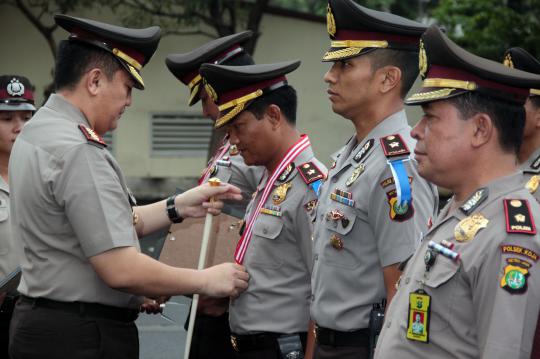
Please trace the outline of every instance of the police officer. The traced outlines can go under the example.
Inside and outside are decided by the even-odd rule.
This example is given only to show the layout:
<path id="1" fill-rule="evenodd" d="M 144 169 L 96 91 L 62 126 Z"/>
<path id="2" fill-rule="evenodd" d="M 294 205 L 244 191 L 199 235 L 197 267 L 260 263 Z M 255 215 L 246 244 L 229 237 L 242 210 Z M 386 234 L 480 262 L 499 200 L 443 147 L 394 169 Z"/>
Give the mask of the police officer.
<path id="1" fill-rule="evenodd" d="M 419 73 L 416 68 L 419 38 L 426 27 L 419 23 L 394 15 L 365 8 L 350 0 L 329 0 L 327 14 L 328 32 L 331 38 L 331 46 L 322 59 L 333 63 L 324 77 L 333 111 L 352 122 L 357 132 L 338 153 L 336 159 L 322 188 L 314 229 L 314 264 L 312 278 L 312 292 L 311 316 L 316 324 L 315 358 L 367 358 L 377 330 L 374 324 L 369 331 L 369 319 L 374 307 L 382 306 L 385 300 L 390 301 L 395 291 L 394 285 L 399 276 L 398 264 L 412 254 L 416 243 L 437 209 L 437 191 L 418 175 L 410 154 L 415 142 L 409 135 L 410 128 L 403 107 L 403 99 Z"/>
<path id="2" fill-rule="evenodd" d="M 312 249 L 310 216 L 317 200 L 318 189 L 327 170 L 314 156 L 308 137 L 299 134 L 295 127 L 297 101 L 296 92 L 288 83 L 285 75 L 293 71 L 301 64 L 298 60 L 282 63 L 233 67 L 208 64 L 201 65 L 200 72 L 207 83 L 206 90 L 219 105 L 220 116 L 216 123 L 216 128 L 225 127 L 232 145 L 236 145 L 246 164 L 264 166 L 266 170 L 248 207 L 241 235 L 235 254 L 236 263 L 244 264 L 250 275 L 249 289 L 231 302 L 229 310 L 232 343 L 238 359 L 257 358 L 300 357 L 304 350 L 309 317 L 310 276 Z"/>
<path id="3" fill-rule="evenodd" d="M 525 103 L 526 115 L 523 140 L 518 157 L 524 176 L 526 187 L 540 203 L 540 190 L 538 190 L 540 183 L 540 89 L 536 89 L 532 88 Z M 507 50 L 504 57 L 504 64 L 509 67 L 540 75 L 540 62 L 525 50 L 519 47 L 515 47 Z"/>
<path id="4" fill-rule="evenodd" d="M 130 105 L 132 88 L 145 88 L 140 71 L 153 55 L 160 38 L 160 28 L 130 29 L 64 15 L 55 15 L 56 24 L 70 32 L 69 40 L 62 41 L 59 47 L 54 80 L 57 93 L 52 95 L 21 134 L 14 146 L 9 167 L 12 219 L 15 242 L 21 243 L 24 253 L 22 261 L 21 297 L 16 305 L 10 331 L 10 353 L 13 358 L 64 358 L 68 352 L 71 358 L 138 358 L 138 334 L 134 323 L 143 295 L 153 297 L 192 293 L 221 296 L 236 295 L 247 286 L 247 275 L 241 266 L 229 263 L 200 271 L 169 267 L 140 253 L 137 238 L 187 217 L 203 216 L 208 212 L 217 214 L 223 204 L 219 199 L 241 198 L 239 190 L 230 185 L 212 187 L 205 185 L 147 206 L 135 206 L 116 161 L 107 150 L 101 135 L 115 128 L 125 108 Z M 211 195 L 218 199 L 214 204 L 208 201 Z"/>
<path id="5" fill-rule="evenodd" d="M 2 75 L 0 79 L 0 281 L 18 268 L 18 257 L 15 252 L 16 248 L 11 232 L 10 223 L 8 172 L 8 164 L 13 144 L 25 124 L 29 120 L 36 109 L 34 105 L 34 88 L 27 78 L 19 75 Z M 9 293 L 0 291 L 0 356 L 8 359 L 9 325 L 17 296 L 17 292 Z"/>
<path id="6" fill-rule="evenodd" d="M 244 51 L 242 46 L 252 35 L 252 31 L 246 31 L 214 40 L 188 53 L 167 55 L 166 64 L 173 75 L 189 88 L 190 94 L 188 105 L 193 107 L 200 99 L 203 115 L 215 122 L 220 115 L 217 106 L 205 91 L 199 69 L 203 63 L 209 63 L 232 66 L 249 65 L 254 63 L 250 55 Z M 228 298 L 219 298 L 199 297 L 198 313 L 196 318 L 190 353 L 192 359 L 234 358 L 234 353 L 231 344 L 227 310 L 229 303 Z M 222 182 L 230 183 L 241 189 L 243 197 L 242 201 L 234 201 L 229 205 L 243 215 L 252 193 L 256 190 L 257 185 L 262 176 L 263 168 L 246 165 L 236 149 L 230 143 L 226 135 L 222 140 L 222 145 L 212 157 L 199 178 L 199 184 L 206 182 L 211 176 L 219 178 Z"/>
<path id="7" fill-rule="evenodd" d="M 478 57 L 462 49 L 446 37 L 436 26 L 431 26 L 422 37 L 424 51 L 420 52 L 420 71 L 424 80 L 420 90 L 406 100 L 408 104 L 422 105 L 424 115 L 411 134 L 418 141 L 415 150 L 419 174 L 436 184 L 451 189 L 454 195 L 425 236 L 415 254 L 409 261 L 399 283 L 399 289 L 387 312 L 385 324 L 380 336 L 375 357 L 379 359 L 392 358 L 408 359 L 441 358 L 529 359 L 540 307 L 540 270 L 538 263 L 540 248 L 540 237 L 535 226 L 540 220 L 540 207 L 524 186 L 516 164 L 524 123 L 523 106 L 531 88 L 540 88 L 540 76 L 508 68 L 498 63 Z M 411 325 L 417 314 L 424 329 L 416 334 Z"/>

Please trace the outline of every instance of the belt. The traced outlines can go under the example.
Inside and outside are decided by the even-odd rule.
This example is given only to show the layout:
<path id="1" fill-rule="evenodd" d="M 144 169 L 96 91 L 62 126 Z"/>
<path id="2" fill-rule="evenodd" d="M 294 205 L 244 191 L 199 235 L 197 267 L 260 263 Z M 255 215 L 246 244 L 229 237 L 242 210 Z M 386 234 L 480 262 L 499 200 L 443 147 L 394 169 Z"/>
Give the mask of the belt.
<path id="1" fill-rule="evenodd" d="M 349 346 L 356 347 L 369 347 L 369 330 L 366 328 L 348 332 L 339 331 L 327 328 L 316 326 L 316 339 L 318 344 L 326 345 L 330 346 L 339 347 Z"/>
<path id="2" fill-rule="evenodd" d="M 34 298 L 23 295 L 21 295 L 19 302 L 32 305 L 32 306 L 58 310 L 78 314 L 82 316 L 101 318 L 114 320 L 124 322 L 133 322 L 138 318 L 139 311 L 135 309 L 123 308 L 100 304 L 98 303 L 74 302 L 62 302 L 41 297 L 37 298 Z"/>
<path id="3" fill-rule="evenodd" d="M 247 335 L 243 335 L 231 334 L 231 342 L 233 349 L 237 352 L 245 352 L 257 350 L 272 349 L 279 350 L 278 338 L 282 336 L 290 335 L 291 334 L 271 333 L 260 333 L 258 334 Z M 306 342 L 307 336 L 307 332 L 302 332 L 298 333 L 293 333 L 299 335 L 304 348 Z"/>

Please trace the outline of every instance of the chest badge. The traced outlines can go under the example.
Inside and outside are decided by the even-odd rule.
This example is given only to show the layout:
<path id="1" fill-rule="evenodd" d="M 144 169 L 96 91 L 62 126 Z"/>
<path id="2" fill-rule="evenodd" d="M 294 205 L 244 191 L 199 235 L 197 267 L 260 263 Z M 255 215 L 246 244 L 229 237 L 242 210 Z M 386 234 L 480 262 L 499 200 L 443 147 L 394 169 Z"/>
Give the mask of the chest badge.
<path id="1" fill-rule="evenodd" d="M 355 168 L 348 180 L 346 182 L 346 186 L 348 187 L 352 185 L 364 171 L 365 170 L 365 166 L 364 164 L 360 164 L 359 166 Z"/>
<path id="2" fill-rule="evenodd" d="M 534 194 L 537 190 L 540 184 L 540 175 L 533 175 L 526 184 L 526 189 L 532 194 Z"/>
<path id="3" fill-rule="evenodd" d="M 486 228 L 489 221 L 481 213 L 476 213 L 472 215 L 461 220 L 456 226 L 454 230 L 455 239 L 460 242 L 466 242 L 472 240 L 480 229 Z"/>
<path id="4" fill-rule="evenodd" d="M 282 203 L 285 200 L 288 189 L 292 186 L 291 182 L 287 182 L 280 185 L 275 189 L 272 195 L 272 200 L 274 204 L 274 205 L 278 205 Z"/>
<path id="5" fill-rule="evenodd" d="M 334 249 L 338 250 L 342 250 L 344 247 L 343 241 L 342 240 L 338 235 L 334 234 L 333 233 L 330 237 L 330 243 Z"/>

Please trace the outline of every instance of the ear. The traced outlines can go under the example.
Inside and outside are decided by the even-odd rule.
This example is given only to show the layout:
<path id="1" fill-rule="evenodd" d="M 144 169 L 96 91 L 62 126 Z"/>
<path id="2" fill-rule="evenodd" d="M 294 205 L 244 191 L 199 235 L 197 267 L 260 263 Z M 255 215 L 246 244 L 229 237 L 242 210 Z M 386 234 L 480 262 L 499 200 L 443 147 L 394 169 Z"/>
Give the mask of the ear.
<path id="1" fill-rule="evenodd" d="M 489 115 L 485 113 L 478 113 L 470 119 L 473 128 L 473 132 L 471 142 L 472 148 L 478 148 L 488 143 L 496 134 L 496 130 L 493 124 L 493 122 Z"/>
<path id="2" fill-rule="evenodd" d="M 540 107 L 538 107 L 534 112 L 533 116 L 533 120 L 535 125 L 535 128 L 538 130 L 540 130 Z"/>
<path id="3" fill-rule="evenodd" d="M 269 121 L 273 130 L 277 129 L 278 128 L 282 125 L 284 119 L 283 119 L 281 111 L 279 107 L 280 106 L 278 106 L 274 104 L 270 104 L 266 109 L 266 110 L 265 114 Z"/>
<path id="4" fill-rule="evenodd" d="M 93 68 L 85 74 L 84 80 L 84 84 L 87 90 L 92 96 L 96 96 L 98 93 L 104 79 L 104 73 L 98 68 Z"/>
<path id="5" fill-rule="evenodd" d="M 382 79 L 380 89 L 381 93 L 387 93 L 393 90 L 394 88 L 399 87 L 402 75 L 401 71 L 398 67 L 392 66 L 386 66 L 380 69 L 379 69 Z"/>

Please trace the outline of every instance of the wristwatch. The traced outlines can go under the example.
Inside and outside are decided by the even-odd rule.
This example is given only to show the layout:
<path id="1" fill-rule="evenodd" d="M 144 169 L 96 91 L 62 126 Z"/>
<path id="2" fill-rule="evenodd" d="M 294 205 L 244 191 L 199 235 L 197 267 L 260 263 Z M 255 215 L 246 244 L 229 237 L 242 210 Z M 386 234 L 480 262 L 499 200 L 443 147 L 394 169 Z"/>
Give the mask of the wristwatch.
<path id="1" fill-rule="evenodd" d="M 175 200 L 177 195 L 176 194 L 167 198 L 166 203 L 166 209 L 167 215 L 171 222 L 176 223 L 180 223 L 182 222 L 184 218 L 179 215 L 177 210 L 175 206 Z"/>

